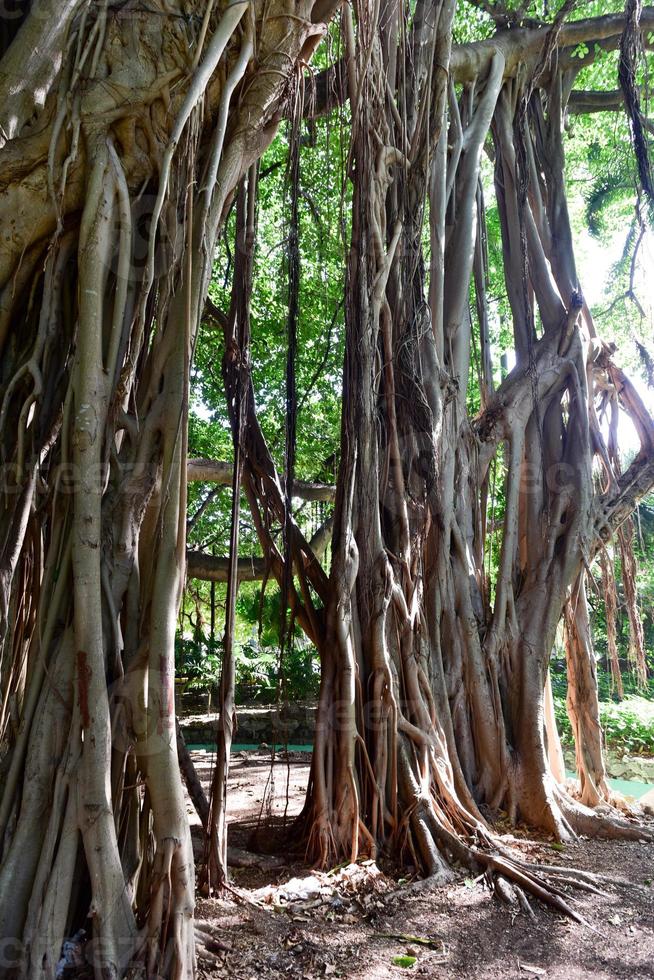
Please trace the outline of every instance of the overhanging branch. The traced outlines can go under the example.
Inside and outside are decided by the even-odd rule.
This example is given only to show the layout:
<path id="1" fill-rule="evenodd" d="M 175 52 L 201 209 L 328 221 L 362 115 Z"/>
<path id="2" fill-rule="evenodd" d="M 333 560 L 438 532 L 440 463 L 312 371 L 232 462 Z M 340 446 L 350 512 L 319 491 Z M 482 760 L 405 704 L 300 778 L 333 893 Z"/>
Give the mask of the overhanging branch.
<path id="1" fill-rule="evenodd" d="M 187 574 L 189 578 L 222 583 L 227 583 L 229 567 L 229 558 L 225 556 L 216 557 L 196 551 L 187 551 Z M 237 574 L 239 582 L 261 581 L 266 573 L 267 564 L 265 559 L 260 557 L 245 557 L 238 560 Z"/>
<path id="2" fill-rule="evenodd" d="M 596 540 L 593 545 L 595 553 L 601 547 L 601 543 L 609 540 L 613 533 L 635 510 L 640 500 L 650 492 L 654 486 L 654 452 L 650 455 L 640 454 L 619 479 L 614 490 L 603 499 L 600 509 L 600 513 L 596 521 Z"/>
<path id="3" fill-rule="evenodd" d="M 225 486 L 231 486 L 233 468 L 230 462 L 201 458 L 193 458 L 188 460 L 188 481 L 213 483 Z M 295 480 L 293 486 L 293 495 L 305 501 L 315 501 L 334 502 L 337 489 L 332 485 L 309 481 Z"/>
<path id="4" fill-rule="evenodd" d="M 535 65 L 540 55 L 545 36 L 552 24 L 537 26 L 513 27 L 500 31 L 487 40 L 452 46 L 450 74 L 454 83 L 471 82 L 486 74 L 493 55 L 498 49 L 504 54 L 506 62 L 504 76 L 511 77 L 528 63 Z M 617 50 L 625 23 L 624 13 L 567 22 L 562 27 L 558 39 L 559 49 L 570 49 L 565 56 L 573 68 L 580 68 L 595 59 L 595 43 L 602 51 Z M 347 100 L 345 61 L 341 59 L 314 75 L 306 93 L 304 111 L 305 117 L 316 118 L 326 114 Z M 572 92 L 569 109 L 575 113 L 608 111 L 621 108 L 625 103 L 620 91 L 605 92 Z M 646 33 L 654 28 L 654 7 L 644 7 L 640 22 L 641 30 Z M 589 54 L 583 58 L 570 57 L 581 42 L 589 45 Z"/>
<path id="5" fill-rule="evenodd" d="M 225 556 L 211 556 L 196 550 L 188 550 L 187 555 L 187 578 L 224 583 L 228 581 L 229 558 Z M 261 581 L 272 570 L 265 558 L 258 556 L 239 557 L 237 573 L 239 582 Z M 334 520 L 331 516 L 324 524 L 320 526 L 309 541 L 309 545 L 314 555 L 318 560 L 323 557 L 332 538 Z"/>
<path id="6" fill-rule="evenodd" d="M 603 112 L 619 111 L 624 109 L 624 96 L 621 89 L 604 91 L 572 90 L 566 108 L 568 113 L 576 115 Z M 642 125 L 649 133 L 654 135 L 654 124 L 649 118 L 642 116 Z"/>
<path id="7" fill-rule="evenodd" d="M 601 91 L 573 90 L 570 95 L 567 105 L 567 112 L 574 114 L 586 114 L 607 111 L 614 111 L 624 108 L 624 99 L 622 91 L 618 90 Z"/>
<path id="8" fill-rule="evenodd" d="M 499 32 L 488 40 L 453 46 L 450 67 L 450 72 L 455 82 L 473 82 L 487 72 L 494 53 L 499 49 L 505 55 L 505 77 L 514 77 L 519 70 L 535 66 L 540 56 L 545 36 L 552 26 L 548 24 L 540 28 L 513 28 Z M 623 13 L 566 22 L 562 27 L 558 37 L 558 47 L 561 52 L 559 68 L 566 48 L 571 55 L 580 43 L 589 46 L 589 54 L 583 58 L 572 57 L 572 67 L 581 68 L 595 58 L 595 44 L 604 51 L 618 49 L 626 21 Z M 651 31 L 654 27 L 654 7 L 644 7 L 640 20 L 641 33 Z"/>
<path id="9" fill-rule="evenodd" d="M 607 351 L 599 362 L 606 371 L 617 393 L 621 406 L 631 420 L 640 441 L 640 450 L 633 462 L 601 500 L 596 525 L 597 532 L 595 550 L 600 547 L 601 542 L 609 539 L 615 530 L 633 513 L 639 502 L 654 486 L 654 422 L 641 396 L 622 370 L 615 365 Z"/>

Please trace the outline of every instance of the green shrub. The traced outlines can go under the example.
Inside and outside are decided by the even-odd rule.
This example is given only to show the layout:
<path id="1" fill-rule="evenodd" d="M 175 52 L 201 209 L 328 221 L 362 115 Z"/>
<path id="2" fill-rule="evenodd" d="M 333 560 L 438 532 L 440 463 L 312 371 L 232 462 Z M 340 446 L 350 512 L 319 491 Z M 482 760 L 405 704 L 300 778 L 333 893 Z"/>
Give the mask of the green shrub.
<path id="1" fill-rule="evenodd" d="M 316 649 L 302 637 L 296 637 L 291 647 L 284 653 L 283 668 L 280 672 L 278 646 L 263 644 L 255 633 L 244 643 L 236 645 L 236 703 L 271 704 L 277 702 L 278 692 L 281 700 L 297 701 L 314 699 L 318 693 L 320 676 Z M 200 636 L 190 639 L 178 635 L 176 639 L 176 654 L 175 663 L 176 677 L 186 680 L 185 690 L 190 691 L 208 691 L 216 688 L 220 681 L 222 657 L 222 640 L 212 640 Z"/>
<path id="2" fill-rule="evenodd" d="M 175 642 L 175 674 L 177 678 L 182 678 L 187 681 L 186 689 L 191 691 L 206 690 L 219 683 L 222 657 L 221 641 L 217 640 L 206 639 L 200 635 L 191 639 L 177 635 Z"/>
<path id="3" fill-rule="evenodd" d="M 264 704 L 275 703 L 279 694 L 280 700 L 296 701 L 309 700 L 317 697 L 320 681 L 320 675 L 315 648 L 302 638 L 296 638 L 290 649 L 285 652 L 281 670 L 279 662 L 279 651 L 277 647 L 264 646 L 255 634 L 239 651 L 237 662 L 237 702 L 242 703 L 254 702 Z"/>
<path id="4" fill-rule="evenodd" d="M 654 755 L 654 701 L 638 696 L 628 696 L 622 703 L 600 702 L 600 720 L 607 748 L 630 754 Z M 571 726 L 567 714 L 564 698 L 555 697 L 555 711 L 559 733 L 564 746 L 572 746 L 574 742 Z"/>

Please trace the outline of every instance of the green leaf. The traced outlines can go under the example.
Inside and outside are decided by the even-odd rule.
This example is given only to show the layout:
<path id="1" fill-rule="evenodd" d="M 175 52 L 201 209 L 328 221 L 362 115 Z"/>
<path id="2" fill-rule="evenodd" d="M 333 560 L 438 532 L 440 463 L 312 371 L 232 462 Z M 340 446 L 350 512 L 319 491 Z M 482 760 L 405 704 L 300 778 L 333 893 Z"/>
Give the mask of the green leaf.
<path id="1" fill-rule="evenodd" d="M 418 959 L 414 956 L 404 955 L 400 955 L 402 956 L 397 956 L 392 959 L 392 965 L 404 968 L 410 968 L 414 966 Z"/>
<path id="2" fill-rule="evenodd" d="M 583 59 L 589 53 L 589 49 L 587 45 L 582 42 L 574 49 L 572 53 L 572 57 Z"/>

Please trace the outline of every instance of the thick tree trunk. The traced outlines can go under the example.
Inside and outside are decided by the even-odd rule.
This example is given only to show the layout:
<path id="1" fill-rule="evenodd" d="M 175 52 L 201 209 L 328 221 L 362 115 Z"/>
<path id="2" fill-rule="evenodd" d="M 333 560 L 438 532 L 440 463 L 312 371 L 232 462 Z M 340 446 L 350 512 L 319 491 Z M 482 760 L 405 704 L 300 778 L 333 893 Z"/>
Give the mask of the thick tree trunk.
<path id="1" fill-rule="evenodd" d="M 595 661 L 590 629 L 590 620 L 585 588 L 585 574 L 581 573 L 572 588 L 570 597 L 564 608 L 565 639 L 568 679 L 567 708 L 575 739 L 577 770 L 580 779 L 581 801 L 592 807 L 609 796 L 602 752 L 602 739 L 597 700 L 597 683 Z"/>
<path id="2" fill-rule="evenodd" d="M 174 718 L 174 637 L 185 568 L 186 438 L 190 359 L 211 270 L 214 243 L 240 178 L 272 139 L 297 61 L 309 58 L 333 8 L 329 2 L 314 14 L 313 3 L 260 5 L 207 3 L 93 4 L 73 0 L 53 8 L 45 0 L 33 4 L 20 30 L 2 37 L 0 187 L 0 446 L 4 480 L 0 519 L 0 733 L 3 743 L 0 807 L 0 937 L 12 954 L 6 970 L 20 976 L 52 976 L 66 935 L 84 926 L 88 934 L 87 956 L 98 978 L 121 977 L 134 957 L 145 961 L 150 975 L 184 977 L 194 974 L 194 867 L 178 765 Z"/>
<path id="3" fill-rule="evenodd" d="M 346 77 L 354 113 L 352 241 L 348 267 L 344 409 L 329 595 L 320 646 L 322 679 L 311 782 L 302 821 L 311 853 L 324 864 L 385 850 L 403 855 L 427 873 L 447 877 L 450 859 L 508 875 L 542 898 L 535 881 L 522 879 L 516 865 L 494 865 L 490 824 L 497 809 L 561 838 L 591 832 L 637 836 L 641 831 L 621 819 L 594 814 L 587 806 L 607 797 L 597 721 L 597 691 L 582 598 L 577 605 L 569 652 L 570 707 L 576 721 L 582 802 L 568 795 L 552 710 L 546 704 L 549 659 L 566 601 L 588 558 L 599 547 L 598 513 L 616 527 L 626 480 L 597 495 L 592 481 L 593 456 L 608 457 L 594 416 L 594 382 L 607 383 L 607 365 L 577 282 L 563 179 L 562 115 L 570 78 L 542 72 L 546 52 L 558 33 L 543 34 L 527 76 L 516 77 L 515 53 L 502 36 L 479 46 L 464 65 L 462 50 L 451 61 L 464 84 L 459 98 L 438 74 L 430 79 L 429 113 L 422 110 L 430 67 L 447 64 L 451 9 L 445 2 L 428 11 L 419 3 L 405 42 L 392 33 L 394 4 L 383 5 L 376 20 L 361 4 L 355 7 L 357 32 L 346 24 Z M 480 155 L 490 129 L 493 136 L 507 291 L 513 310 L 517 366 L 493 396 L 487 382 L 480 415 L 468 420 L 466 399 L 473 337 L 468 303 L 471 274 L 483 291 L 483 257 L 476 244 Z M 489 523 L 491 463 L 504 481 L 503 536 L 497 576 L 488 581 L 485 529 Z M 421 248 L 422 206 L 429 190 L 431 254 L 428 292 Z M 482 346 L 484 297 L 477 296 Z M 645 476 L 646 441 L 637 471 Z M 388 105 L 394 92 L 405 114 Z"/>

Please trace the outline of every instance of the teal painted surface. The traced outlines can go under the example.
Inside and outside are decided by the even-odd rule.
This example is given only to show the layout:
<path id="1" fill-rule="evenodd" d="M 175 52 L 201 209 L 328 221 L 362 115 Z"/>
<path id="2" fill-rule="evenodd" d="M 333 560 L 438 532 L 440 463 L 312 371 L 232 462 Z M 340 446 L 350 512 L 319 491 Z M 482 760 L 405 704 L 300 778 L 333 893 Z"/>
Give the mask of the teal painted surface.
<path id="1" fill-rule="evenodd" d="M 654 789 L 654 785 L 636 781 L 631 781 L 609 778 L 608 783 L 613 789 L 625 795 L 638 799 L 650 791 Z"/>
<path id="2" fill-rule="evenodd" d="M 611 788 L 627 797 L 638 799 L 650 791 L 654 789 L 654 785 L 638 781 L 631 781 L 619 779 L 608 778 L 607 782 Z M 571 779 L 576 779 L 576 773 L 566 769 L 566 776 Z"/>

